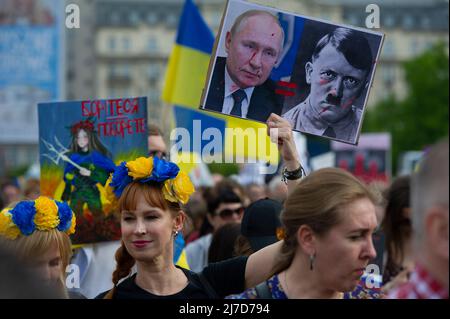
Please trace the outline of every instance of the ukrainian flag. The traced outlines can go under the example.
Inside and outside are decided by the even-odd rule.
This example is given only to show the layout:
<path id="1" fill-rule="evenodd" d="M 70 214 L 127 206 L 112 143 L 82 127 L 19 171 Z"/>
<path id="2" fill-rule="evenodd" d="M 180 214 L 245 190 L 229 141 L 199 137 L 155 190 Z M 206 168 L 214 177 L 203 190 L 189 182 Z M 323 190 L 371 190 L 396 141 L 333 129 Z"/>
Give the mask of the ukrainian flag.
<path id="1" fill-rule="evenodd" d="M 266 134 L 245 134 L 245 147 L 239 144 L 244 140 L 243 135 L 237 136 L 240 132 L 231 133 L 225 128 L 241 128 L 245 131 L 248 127 L 256 132 L 260 129 L 266 131 L 266 125 L 251 121 L 238 119 L 208 112 L 198 110 L 200 103 L 202 91 L 204 87 L 210 59 L 214 43 L 214 36 L 200 14 L 197 8 L 191 0 L 186 0 L 180 21 L 176 41 L 169 60 L 162 98 L 166 102 L 175 105 L 175 113 L 176 125 L 190 130 L 193 125 L 193 120 L 201 120 L 201 131 L 213 127 L 219 129 L 222 134 L 223 150 L 227 158 L 250 158 L 268 161 L 273 165 L 278 163 L 278 153 L 277 146 L 270 141 Z M 196 149 L 195 152 L 200 153 L 201 150 Z M 201 143 L 202 148 L 206 143 Z"/>

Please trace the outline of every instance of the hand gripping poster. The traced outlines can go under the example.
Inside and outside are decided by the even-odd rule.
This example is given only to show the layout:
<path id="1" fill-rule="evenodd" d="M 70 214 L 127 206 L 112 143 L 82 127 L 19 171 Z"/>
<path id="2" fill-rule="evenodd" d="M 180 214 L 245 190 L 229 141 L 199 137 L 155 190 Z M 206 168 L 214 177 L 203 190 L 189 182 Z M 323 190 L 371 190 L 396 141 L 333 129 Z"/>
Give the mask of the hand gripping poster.
<path id="1" fill-rule="evenodd" d="M 38 107 L 39 125 L 39 138 L 41 177 L 41 190 L 42 194 L 68 203 L 76 215 L 77 223 L 76 231 L 72 238 L 73 244 L 81 244 L 120 239 L 120 228 L 118 216 L 115 212 L 116 207 L 114 199 L 106 190 L 107 181 L 115 166 L 125 161 L 147 154 L 147 102 L 146 97 L 141 98 L 127 98 L 104 100 L 92 100 L 68 102 L 40 103 Z"/>

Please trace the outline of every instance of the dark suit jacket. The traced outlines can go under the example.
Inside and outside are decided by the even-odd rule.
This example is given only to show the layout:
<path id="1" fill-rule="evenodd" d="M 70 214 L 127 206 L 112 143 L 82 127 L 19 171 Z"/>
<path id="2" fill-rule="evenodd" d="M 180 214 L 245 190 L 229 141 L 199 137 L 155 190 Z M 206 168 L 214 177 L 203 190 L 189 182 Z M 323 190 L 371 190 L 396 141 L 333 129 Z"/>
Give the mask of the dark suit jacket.
<path id="1" fill-rule="evenodd" d="M 269 79 L 260 86 L 255 87 L 250 100 L 247 118 L 263 122 L 265 122 L 271 113 L 275 113 L 281 115 L 284 100 L 282 96 L 275 93 L 275 83 Z M 209 91 L 204 109 L 213 110 L 213 111 L 222 112 L 224 99 L 225 75 L 225 70 L 226 58 L 222 57 L 217 57 L 217 59 L 209 89 Z"/>

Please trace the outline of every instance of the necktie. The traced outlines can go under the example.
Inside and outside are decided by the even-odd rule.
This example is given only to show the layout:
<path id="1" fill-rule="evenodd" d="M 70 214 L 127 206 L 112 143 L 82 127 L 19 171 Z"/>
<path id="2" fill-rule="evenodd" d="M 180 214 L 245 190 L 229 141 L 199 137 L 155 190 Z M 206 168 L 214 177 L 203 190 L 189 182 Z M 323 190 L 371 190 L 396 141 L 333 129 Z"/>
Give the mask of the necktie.
<path id="1" fill-rule="evenodd" d="M 242 105 L 242 101 L 246 98 L 246 94 L 244 90 L 240 89 L 231 94 L 234 100 L 234 104 L 232 109 L 230 115 L 233 115 L 241 117 L 242 115 L 242 109 L 241 111 Z"/>
<path id="2" fill-rule="evenodd" d="M 331 126 L 328 126 L 328 127 L 325 131 L 323 135 L 328 137 L 335 138 L 336 136 L 336 134 L 334 130 Z"/>

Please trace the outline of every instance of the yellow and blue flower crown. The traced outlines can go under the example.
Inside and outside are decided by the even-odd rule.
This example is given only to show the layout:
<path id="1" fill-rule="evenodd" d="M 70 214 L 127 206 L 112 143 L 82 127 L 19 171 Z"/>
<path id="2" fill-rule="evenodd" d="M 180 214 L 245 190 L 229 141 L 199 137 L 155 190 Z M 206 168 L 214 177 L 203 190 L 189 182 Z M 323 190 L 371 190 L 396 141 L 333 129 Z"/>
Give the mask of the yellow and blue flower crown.
<path id="1" fill-rule="evenodd" d="M 48 231 L 56 228 L 60 231 L 65 232 L 69 235 L 75 233 L 76 219 L 75 215 L 67 203 L 54 200 L 44 196 L 41 196 L 33 201 L 22 201 L 16 204 L 15 208 L 5 208 L 0 213 L 0 236 L 13 240 L 17 238 L 20 234 L 27 236 L 31 235 L 35 230 Z"/>
<path id="2" fill-rule="evenodd" d="M 171 202 L 178 202 L 183 204 L 187 203 L 191 194 L 194 193 L 195 189 L 188 175 L 180 170 L 178 166 L 174 163 L 166 161 L 157 157 L 140 157 L 135 160 L 122 163 L 116 167 L 112 175 L 108 184 L 113 190 L 116 197 L 120 197 L 123 191 L 128 184 L 135 181 L 142 183 L 154 182 L 163 184 L 162 192 L 165 199 Z"/>

